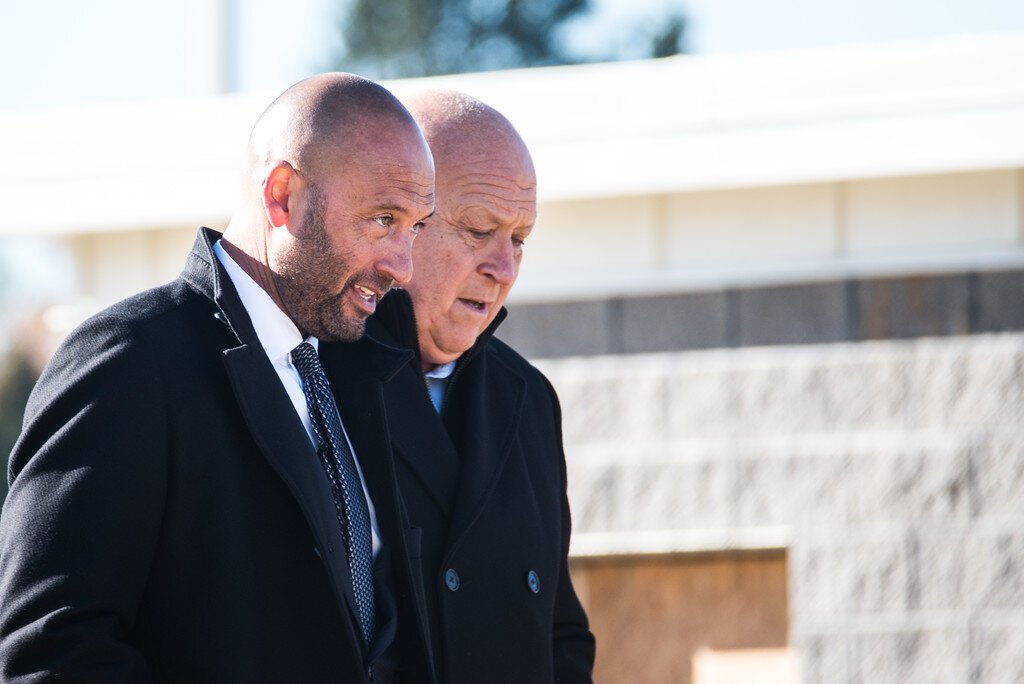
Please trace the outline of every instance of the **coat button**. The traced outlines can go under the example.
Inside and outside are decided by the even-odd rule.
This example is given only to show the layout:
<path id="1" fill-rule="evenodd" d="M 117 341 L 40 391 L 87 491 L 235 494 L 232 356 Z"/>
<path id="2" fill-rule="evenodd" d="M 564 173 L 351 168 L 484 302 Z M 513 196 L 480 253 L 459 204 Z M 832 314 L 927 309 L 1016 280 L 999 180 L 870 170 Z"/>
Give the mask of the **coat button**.
<path id="1" fill-rule="evenodd" d="M 527 574 L 526 581 L 527 579 L 527 584 L 532 593 L 537 594 L 540 592 L 540 581 L 538 576 L 536 572 L 531 569 Z"/>
<path id="2" fill-rule="evenodd" d="M 457 572 L 453 569 L 448 569 L 445 574 L 445 583 L 448 589 L 453 592 L 457 591 L 460 586 L 460 580 Z"/>

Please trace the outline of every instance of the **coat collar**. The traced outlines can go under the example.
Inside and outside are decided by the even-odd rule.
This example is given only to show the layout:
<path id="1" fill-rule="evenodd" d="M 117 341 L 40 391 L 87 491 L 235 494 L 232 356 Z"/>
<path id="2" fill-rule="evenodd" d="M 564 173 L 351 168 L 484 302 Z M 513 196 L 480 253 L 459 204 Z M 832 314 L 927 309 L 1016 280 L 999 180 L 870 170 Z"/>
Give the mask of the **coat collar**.
<path id="1" fill-rule="evenodd" d="M 260 344 L 250 319 L 229 277 L 213 251 L 213 245 L 222 235 L 216 231 L 202 227 L 180 277 L 217 306 L 215 317 L 230 329 L 239 344 L 222 350 L 223 362 L 237 402 L 251 434 L 263 456 L 287 486 L 307 521 L 316 545 L 310 552 L 319 553 L 324 561 L 342 612 L 348 611 L 351 619 L 342 621 L 349 626 L 350 648 L 362 650 L 362 640 L 354 628 L 357 623 L 351 577 L 348 569 L 343 538 L 338 523 L 329 486 L 312 445 L 276 373 Z"/>
<path id="2" fill-rule="evenodd" d="M 454 544 L 487 501 L 512 449 L 520 421 L 526 386 L 525 379 L 490 351 L 491 337 L 507 315 L 504 307 L 471 348 L 459 358 L 448 388 L 442 418 L 438 417 L 430 402 L 421 370 L 414 312 L 411 299 L 405 291 L 395 290 L 383 299 L 368 325 L 367 334 L 414 351 L 413 368 L 422 392 L 407 391 L 399 403 L 389 402 L 390 421 L 400 456 L 412 467 L 421 483 L 451 519 L 450 544 Z M 444 468 L 459 468 L 454 477 L 444 475 Z M 455 448 L 454 461 L 446 457 L 448 448 Z M 459 487 L 457 493 L 449 490 L 453 482 Z"/>
<path id="3" fill-rule="evenodd" d="M 204 227 L 199 230 L 180 277 L 218 306 L 219 310 L 215 317 L 228 326 L 242 344 L 258 344 L 258 339 L 249 317 L 230 279 L 214 253 L 213 245 L 223 236 L 217 231 Z"/>
<path id="4" fill-rule="evenodd" d="M 419 343 L 414 309 L 410 295 L 404 289 L 394 288 L 380 301 L 376 312 L 370 319 L 367 330 L 367 335 L 372 338 L 378 338 L 393 346 L 414 351 L 416 368 L 420 369 L 422 365 L 419 348 Z M 469 363 L 485 349 L 498 328 L 508 315 L 507 309 L 503 306 L 489 325 L 478 337 L 471 348 L 459 357 L 456 364 L 456 369 Z"/>

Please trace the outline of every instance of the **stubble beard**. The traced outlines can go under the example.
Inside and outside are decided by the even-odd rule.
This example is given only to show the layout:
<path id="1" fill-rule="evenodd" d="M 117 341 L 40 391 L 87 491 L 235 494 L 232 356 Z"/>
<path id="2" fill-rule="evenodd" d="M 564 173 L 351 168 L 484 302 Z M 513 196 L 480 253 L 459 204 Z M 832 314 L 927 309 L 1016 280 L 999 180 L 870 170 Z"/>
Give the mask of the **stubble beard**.
<path id="1" fill-rule="evenodd" d="M 379 277 L 364 277 L 351 271 L 351 254 L 335 252 L 326 230 L 326 201 L 318 187 L 310 185 L 310 202 L 300 230 L 291 249 L 281 254 L 272 276 L 286 311 L 303 336 L 311 335 L 323 341 L 356 341 L 365 333 L 365 317 L 359 312 L 346 313 L 344 305 L 346 295 L 357 280 L 370 282 L 379 281 Z M 343 286 L 339 290 L 337 284 L 346 275 Z"/>

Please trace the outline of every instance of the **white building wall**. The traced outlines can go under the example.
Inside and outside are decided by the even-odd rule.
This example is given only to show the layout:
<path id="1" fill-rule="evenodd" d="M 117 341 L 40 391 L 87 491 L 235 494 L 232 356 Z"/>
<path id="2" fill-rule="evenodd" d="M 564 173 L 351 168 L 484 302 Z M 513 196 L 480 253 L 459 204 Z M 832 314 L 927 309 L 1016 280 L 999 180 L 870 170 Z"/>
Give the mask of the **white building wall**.
<path id="1" fill-rule="evenodd" d="M 898 179 L 875 179 L 852 182 L 847 185 L 845 203 L 846 248 L 850 255 L 865 255 L 946 252 L 979 249 L 1018 249 L 1022 223 L 1019 172 L 1010 169 L 985 172 L 921 176 Z"/>
<path id="2" fill-rule="evenodd" d="M 1004 268 L 1024 264 L 1023 173 L 1015 168 L 984 171 L 674 193 L 670 194 L 542 202 L 536 230 L 529 240 L 513 302 L 543 302 L 823 280 L 857 276 Z"/>
<path id="3" fill-rule="evenodd" d="M 970 269 L 996 269 L 1024 265 L 1024 172 L 1014 169 L 740 189 L 540 202 L 538 224 L 528 241 L 520 279 L 511 299 L 512 303 L 558 301 L 820 280 L 853 276 Z M 105 304 L 177 276 L 199 223 L 175 228 L 147 228 L 69 235 L 76 259 L 82 296 L 96 305 Z M 229 217 L 222 209 L 205 224 L 223 228 Z"/>

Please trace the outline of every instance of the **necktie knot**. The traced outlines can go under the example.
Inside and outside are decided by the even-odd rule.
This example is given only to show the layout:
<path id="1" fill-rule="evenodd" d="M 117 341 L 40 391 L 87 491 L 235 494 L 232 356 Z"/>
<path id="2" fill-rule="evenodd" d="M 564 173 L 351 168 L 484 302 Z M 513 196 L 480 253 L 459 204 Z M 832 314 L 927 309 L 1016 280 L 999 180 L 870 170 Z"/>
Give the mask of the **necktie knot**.
<path id="1" fill-rule="evenodd" d="M 303 341 L 293 349 L 290 355 L 293 363 L 298 371 L 304 384 L 310 381 L 315 381 L 317 376 L 322 375 L 323 371 L 319 361 L 317 350 L 309 342 Z"/>

